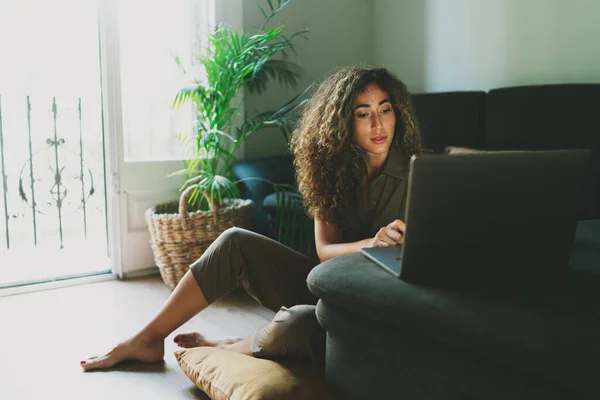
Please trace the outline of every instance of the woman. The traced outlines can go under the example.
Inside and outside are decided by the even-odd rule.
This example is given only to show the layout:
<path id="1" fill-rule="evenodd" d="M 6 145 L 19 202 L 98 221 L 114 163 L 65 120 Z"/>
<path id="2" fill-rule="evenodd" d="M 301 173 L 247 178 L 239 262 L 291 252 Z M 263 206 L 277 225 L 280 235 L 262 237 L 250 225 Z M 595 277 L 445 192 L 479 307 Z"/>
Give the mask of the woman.
<path id="1" fill-rule="evenodd" d="M 406 224 L 400 219 L 404 214 L 408 165 L 411 156 L 422 151 L 420 133 L 406 86 L 386 69 L 344 68 L 326 79 L 305 108 L 292 142 L 299 187 L 309 214 L 315 219 L 316 250 L 321 262 L 345 254 L 357 252 L 364 247 L 388 246 L 402 243 Z M 229 339 L 210 343 L 197 333 L 177 335 L 174 340 L 180 347 L 211 346 L 225 347 L 245 354 L 268 358 L 283 357 L 309 358 L 319 363 L 323 359 L 324 335 L 314 317 L 314 306 L 317 300 L 306 287 L 306 277 L 315 264 L 313 260 L 261 235 L 235 227 L 223 233 L 191 267 L 159 312 L 140 332 L 105 355 L 80 362 L 83 369 L 109 368 L 128 358 L 152 363 L 162 360 L 164 355 L 164 338 L 219 297 L 241 287 L 262 304 L 275 311 L 279 310 L 273 321 L 246 339 Z"/>

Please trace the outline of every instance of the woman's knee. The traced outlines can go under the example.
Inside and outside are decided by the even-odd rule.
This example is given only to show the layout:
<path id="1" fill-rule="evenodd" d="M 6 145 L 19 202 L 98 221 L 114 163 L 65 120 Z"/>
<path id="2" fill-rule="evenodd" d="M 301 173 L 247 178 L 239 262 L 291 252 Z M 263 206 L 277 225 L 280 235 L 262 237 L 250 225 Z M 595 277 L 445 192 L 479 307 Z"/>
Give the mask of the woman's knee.
<path id="1" fill-rule="evenodd" d="M 246 230 L 238 227 L 231 227 L 222 232 L 217 239 L 224 242 L 239 241 L 240 237 L 244 236 L 244 233 L 247 232 Z"/>
<path id="2" fill-rule="evenodd" d="M 224 231 L 194 263 L 190 265 L 190 269 L 207 300 L 211 303 L 218 298 L 239 287 L 240 270 L 243 268 L 243 264 L 240 246 L 246 231 L 240 228 L 234 227 Z"/>
<path id="3" fill-rule="evenodd" d="M 252 244 L 257 242 L 262 237 L 256 233 L 243 228 L 236 227 L 232 227 L 227 229 L 221 233 L 217 240 L 221 245 L 228 244 L 234 244 L 238 247 L 247 247 L 248 245 L 252 246 Z"/>

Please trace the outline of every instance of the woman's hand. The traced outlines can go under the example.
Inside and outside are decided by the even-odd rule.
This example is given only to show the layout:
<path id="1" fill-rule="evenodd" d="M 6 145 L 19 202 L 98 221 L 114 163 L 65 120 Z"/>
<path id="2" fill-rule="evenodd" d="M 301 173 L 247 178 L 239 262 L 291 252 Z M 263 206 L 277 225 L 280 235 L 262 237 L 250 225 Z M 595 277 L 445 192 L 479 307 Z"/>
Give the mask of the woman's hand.
<path id="1" fill-rule="evenodd" d="M 370 239 L 367 239 L 367 245 L 364 247 L 385 247 L 404 243 L 404 233 L 406 229 L 405 223 L 401 219 L 397 219 L 392 222 L 384 227 L 382 227 L 374 237 Z"/>
<path id="2" fill-rule="evenodd" d="M 342 243 L 342 232 L 336 224 L 326 223 L 315 219 L 315 240 L 317 253 L 321 262 L 341 255 L 360 252 L 361 248 L 370 247 L 382 247 L 404 243 L 404 234 L 406 227 L 404 222 L 398 219 L 385 226 L 380 229 L 374 238 L 363 239 L 355 242 Z"/>

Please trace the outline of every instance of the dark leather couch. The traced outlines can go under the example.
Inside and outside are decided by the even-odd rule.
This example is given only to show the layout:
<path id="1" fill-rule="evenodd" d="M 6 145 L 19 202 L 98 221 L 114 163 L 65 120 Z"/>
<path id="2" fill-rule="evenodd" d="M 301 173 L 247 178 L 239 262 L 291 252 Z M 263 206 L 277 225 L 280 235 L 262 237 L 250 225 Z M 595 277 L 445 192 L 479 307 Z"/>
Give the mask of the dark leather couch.
<path id="1" fill-rule="evenodd" d="M 438 153 L 450 145 L 493 150 L 587 148 L 593 149 L 592 168 L 574 244 L 569 268 L 560 277 L 542 278 L 536 282 L 504 282 L 495 286 L 453 290 L 416 285 L 394 279 L 359 254 L 335 258 L 316 267 L 308 277 L 309 289 L 320 298 L 316 313 L 327 334 L 327 352 L 326 369 L 329 382 L 343 392 L 347 398 L 468 399 L 553 399 L 600 398 L 600 385 L 595 377 L 600 369 L 600 197 L 600 84 L 566 84 L 504 88 L 481 92 L 463 92 L 416 94 L 413 98 L 425 145 Z M 280 156 L 267 159 L 242 161 L 235 166 L 237 177 L 260 176 L 276 181 L 294 183 L 290 156 Z M 254 181 L 242 186 L 242 193 L 259 205 L 254 222 L 256 231 L 272 235 L 269 223 L 275 206 L 269 185 Z"/>

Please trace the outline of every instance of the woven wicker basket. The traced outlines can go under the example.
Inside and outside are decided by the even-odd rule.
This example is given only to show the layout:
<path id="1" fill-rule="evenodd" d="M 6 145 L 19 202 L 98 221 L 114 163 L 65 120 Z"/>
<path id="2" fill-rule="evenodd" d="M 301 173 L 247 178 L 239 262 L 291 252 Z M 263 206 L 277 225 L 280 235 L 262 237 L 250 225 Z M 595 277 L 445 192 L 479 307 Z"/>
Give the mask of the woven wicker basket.
<path id="1" fill-rule="evenodd" d="M 210 211 L 199 211 L 189 212 L 187 206 L 188 199 L 197 185 L 192 185 L 183 192 L 179 200 L 158 205 L 147 210 L 145 215 L 151 238 L 151 246 L 153 250 L 155 262 L 159 269 L 164 282 L 173 290 L 187 271 L 190 265 L 197 260 L 217 237 L 225 230 L 235 226 L 250 229 L 253 203 L 249 200 L 237 199 L 225 199 L 222 205 L 217 208 L 210 198 L 205 194 L 210 206 Z"/>

